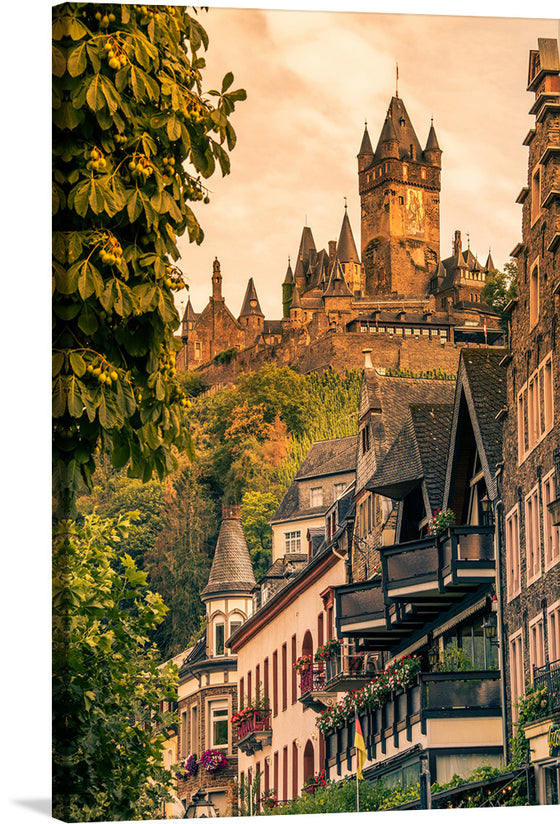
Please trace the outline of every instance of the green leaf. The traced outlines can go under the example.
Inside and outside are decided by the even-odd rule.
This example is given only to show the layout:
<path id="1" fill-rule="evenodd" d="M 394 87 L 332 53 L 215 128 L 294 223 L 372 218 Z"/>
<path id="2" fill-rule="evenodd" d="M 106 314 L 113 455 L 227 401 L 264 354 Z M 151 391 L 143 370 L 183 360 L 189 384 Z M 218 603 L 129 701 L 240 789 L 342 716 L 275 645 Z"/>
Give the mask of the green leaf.
<path id="1" fill-rule="evenodd" d="M 63 377 L 62 375 L 58 375 L 53 383 L 52 404 L 52 414 L 55 418 L 60 417 L 64 414 L 66 407 L 66 395 Z"/>
<path id="2" fill-rule="evenodd" d="M 106 394 L 104 390 L 102 390 L 102 395 L 98 410 L 98 414 L 100 423 L 103 428 L 108 429 L 112 428 L 116 422 L 116 415 L 112 398 Z"/>
<path id="3" fill-rule="evenodd" d="M 67 268 L 53 265 L 55 284 L 59 293 L 66 295 L 73 294 L 77 288 L 79 273 L 79 262 Z"/>
<path id="4" fill-rule="evenodd" d="M 86 98 L 89 108 L 96 112 L 100 111 L 105 105 L 105 98 L 102 87 L 102 76 L 98 73 L 93 76 L 87 89 Z"/>
<path id="5" fill-rule="evenodd" d="M 228 72 L 223 78 L 221 90 L 222 94 L 227 91 L 228 88 L 232 85 L 234 78 L 233 72 Z"/>
<path id="6" fill-rule="evenodd" d="M 113 435 L 112 450 L 112 463 L 114 467 L 118 469 L 124 467 L 130 458 L 130 446 L 127 438 L 119 431 Z"/>
<path id="7" fill-rule="evenodd" d="M 83 249 L 80 233 L 76 232 L 73 232 L 68 235 L 68 259 L 70 264 L 74 263 L 78 259 L 82 252 L 82 247 Z"/>
<path id="8" fill-rule="evenodd" d="M 78 352 L 74 351 L 70 351 L 69 357 L 70 365 L 72 370 L 76 376 L 81 377 L 85 374 L 86 370 L 86 365 L 83 358 Z"/>
<path id="9" fill-rule="evenodd" d="M 99 325 L 97 317 L 88 304 L 84 304 L 81 311 L 77 322 L 80 329 L 87 335 L 93 335 L 97 330 Z"/>
<path id="10" fill-rule="evenodd" d="M 52 73 L 57 77 L 62 77 L 66 70 L 66 61 L 64 51 L 58 47 L 53 44 L 52 49 Z"/>
<path id="11" fill-rule="evenodd" d="M 83 413 L 83 404 L 81 398 L 81 382 L 74 376 L 70 376 L 67 387 L 67 401 L 68 411 L 71 416 L 79 419 Z"/>
<path id="12" fill-rule="evenodd" d="M 52 356 L 52 376 L 56 377 L 60 372 L 64 363 L 64 353 L 60 352 L 54 352 Z"/>
<path id="13" fill-rule="evenodd" d="M 73 77 L 77 77 L 83 73 L 87 67 L 86 50 L 86 45 L 85 42 L 77 45 L 68 53 L 67 64 L 69 74 Z"/>

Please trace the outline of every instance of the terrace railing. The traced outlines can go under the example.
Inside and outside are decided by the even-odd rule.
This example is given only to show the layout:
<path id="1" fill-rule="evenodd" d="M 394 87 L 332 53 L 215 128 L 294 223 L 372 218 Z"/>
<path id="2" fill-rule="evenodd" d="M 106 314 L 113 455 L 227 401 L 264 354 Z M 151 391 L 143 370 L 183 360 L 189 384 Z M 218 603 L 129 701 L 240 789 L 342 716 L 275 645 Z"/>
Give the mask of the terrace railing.
<path id="1" fill-rule="evenodd" d="M 552 711 L 556 711 L 560 710 L 560 659 L 539 668 L 534 668 L 533 673 L 533 684 L 536 688 L 545 687 L 549 698 L 549 706 Z"/>

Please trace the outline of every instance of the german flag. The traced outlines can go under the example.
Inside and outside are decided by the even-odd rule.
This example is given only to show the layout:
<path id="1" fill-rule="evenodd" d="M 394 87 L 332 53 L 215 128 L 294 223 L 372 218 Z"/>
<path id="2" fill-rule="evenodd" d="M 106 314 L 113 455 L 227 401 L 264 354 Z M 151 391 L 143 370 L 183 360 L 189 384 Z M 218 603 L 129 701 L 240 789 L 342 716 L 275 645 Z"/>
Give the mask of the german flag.
<path id="1" fill-rule="evenodd" d="M 354 745 L 356 749 L 357 759 L 357 779 L 363 779 L 362 769 L 366 759 L 366 751 L 362 728 L 358 717 L 356 713 L 355 720 L 355 734 Z"/>

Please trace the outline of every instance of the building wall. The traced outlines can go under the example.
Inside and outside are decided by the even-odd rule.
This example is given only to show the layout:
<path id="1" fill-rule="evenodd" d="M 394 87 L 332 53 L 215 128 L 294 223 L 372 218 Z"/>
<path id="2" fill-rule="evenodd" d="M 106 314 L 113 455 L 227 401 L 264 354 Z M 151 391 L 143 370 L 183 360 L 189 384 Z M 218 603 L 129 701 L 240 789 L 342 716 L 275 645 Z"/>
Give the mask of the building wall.
<path id="1" fill-rule="evenodd" d="M 311 634 L 314 651 L 318 645 L 318 621 L 321 614 L 325 641 L 327 638 L 327 617 L 320 594 L 329 587 L 344 583 L 344 562 L 337 559 L 335 564 L 318 580 L 312 583 L 285 609 L 272 619 L 265 621 L 261 629 L 237 650 L 239 679 L 243 679 L 245 695 L 247 691 L 248 677 L 251 672 L 252 693 L 254 697 L 256 682 L 256 668 L 259 667 L 260 681 L 264 684 L 265 662 L 268 662 L 269 697 L 271 706 L 274 710 L 274 693 L 273 660 L 276 652 L 278 662 L 277 695 L 278 713 L 271 716 L 272 740 L 270 745 L 250 756 L 239 751 L 239 772 L 247 777 L 249 769 L 255 777 L 258 763 L 264 774 L 265 760 L 269 758 L 269 787 L 277 790 L 278 798 L 285 800 L 294 797 L 294 768 L 297 775 L 297 788 L 296 795 L 300 793 L 304 780 L 304 752 L 307 742 L 311 742 L 314 754 L 314 772 L 322 770 L 320 737 L 315 722 L 317 716 L 313 710 L 304 708 L 299 701 L 299 676 L 294 677 L 292 665 L 293 654 L 298 658 L 302 653 L 302 645 L 306 631 Z M 286 651 L 286 693 L 283 688 L 282 651 L 284 643 Z M 274 753 L 278 753 L 278 788 L 273 785 Z M 284 768 L 284 747 L 287 751 L 287 772 Z M 264 778 L 261 782 L 261 791 L 265 789 Z M 287 795 L 283 794 L 286 782 Z"/>
<path id="2" fill-rule="evenodd" d="M 560 301 L 556 289 L 560 282 L 560 260 L 558 252 L 547 251 L 551 241 L 560 228 L 560 210 L 558 197 L 547 207 L 541 205 L 551 190 L 560 188 L 560 153 L 552 153 L 544 163 L 538 163 L 549 145 L 560 147 L 560 113 L 552 108 L 536 119 L 534 135 L 529 143 L 528 194 L 524 199 L 522 221 L 523 243 L 518 252 L 518 302 L 512 313 L 512 358 L 507 371 L 507 415 L 504 432 L 504 465 L 501 483 L 503 510 L 501 521 L 502 564 L 501 585 L 504 608 L 504 661 L 506 674 L 508 738 L 512 733 L 512 721 L 516 716 L 515 704 L 518 696 L 531 681 L 535 652 L 543 662 L 560 657 L 560 653 L 552 648 L 550 608 L 560 600 L 560 563 L 547 564 L 545 550 L 547 539 L 547 511 L 544 498 L 548 480 L 553 480 L 553 499 L 560 495 L 559 478 L 555 476 L 556 452 L 560 444 L 560 354 L 557 337 L 557 327 Z M 523 422 L 525 416 L 518 406 L 538 368 L 545 363 L 547 356 L 551 356 L 552 382 L 552 408 L 547 416 L 550 426 L 536 438 L 536 445 L 520 449 L 526 438 L 525 432 L 534 431 L 533 421 L 526 428 Z M 513 586 L 508 582 L 508 564 L 517 570 L 519 577 L 519 592 L 512 597 Z M 535 399 L 535 417 L 537 421 L 545 408 L 544 397 L 540 393 Z M 537 288 L 532 290 L 531 281 L 534 268 L 538 267 L 538 311 L 536 311 Z M 541 181 L 540 196 L 532 185 L 534 173 L 539 168 Z M 536 515 L 533 532 L 530 528 L 531 505 Z M 542 630 L 535 627 L 542 615 Z"/>

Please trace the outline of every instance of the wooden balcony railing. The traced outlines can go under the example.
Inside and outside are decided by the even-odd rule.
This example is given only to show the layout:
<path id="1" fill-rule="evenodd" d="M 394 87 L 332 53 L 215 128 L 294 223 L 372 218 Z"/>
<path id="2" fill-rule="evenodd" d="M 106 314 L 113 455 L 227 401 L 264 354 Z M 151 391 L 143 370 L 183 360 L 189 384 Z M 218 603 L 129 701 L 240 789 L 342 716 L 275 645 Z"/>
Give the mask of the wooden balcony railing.
<path id="1" fill-rule="evenodd" d="M 384 757 L 390 740 L 393 747 L 407 749 L 418 733 L 413 733 L 413 727 L 418 726 L 421 734 L 426 736 L 429 720 L 433 718 L 456 720 L 461 718 L 466 719 L 465 734 L 472 728 L 473 719 L 480 717 L 501 717 L 500 673 L 497 669 L 456 673 L 419 673 L 409 687 L 394 691 L 385 705 L 379 709 L 368 709 L 359 716 L 369 761 Z M 326 735 L 326 761 L 332 778 L 333 770 L 340 775 L 345 760 L 348 768 L 352 769 L 354 750 L 354 720 L 350 719 L 345 725 Z"/>
<path id="2" fill-rule="evenodd" d="M 326 689 L 330 691 L 346 691 L 357 688 L 361 685 L 371 681 L 382 668 L 381 661 L 381 656 L 379 652 L 372 652 L 354 651 L 345 642 L 333 657 L 325 661 L 326 683 Z"/>

